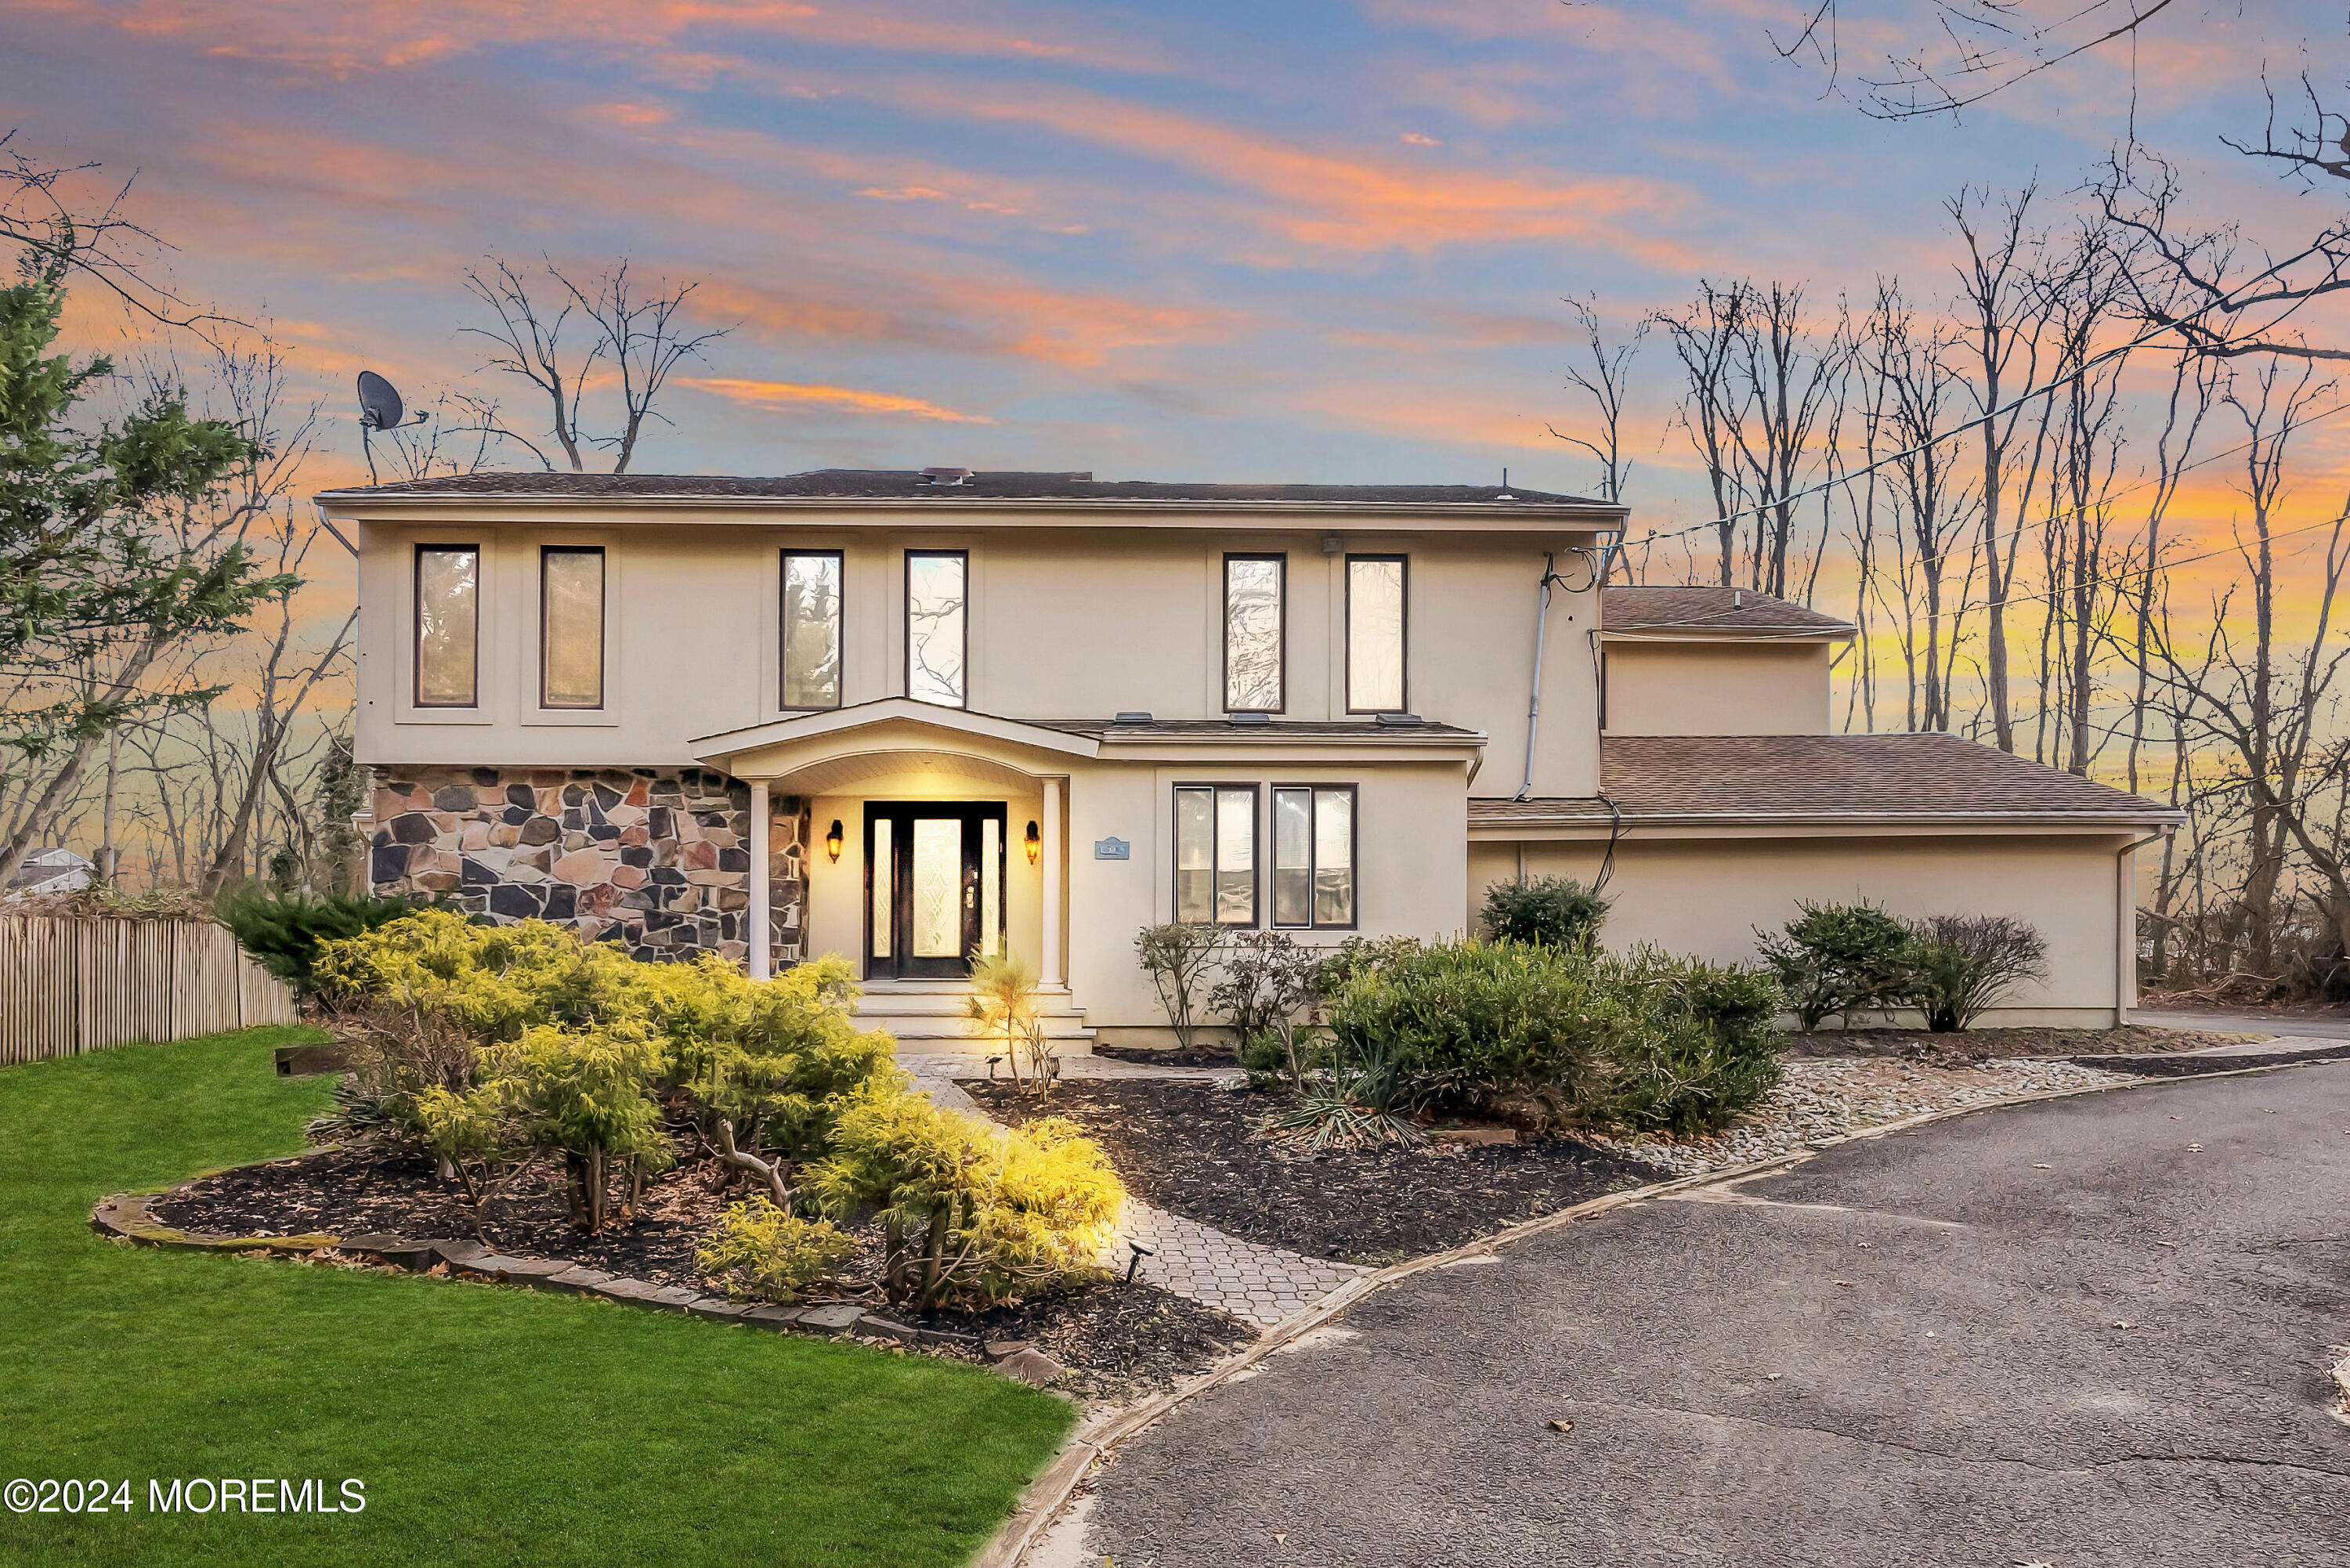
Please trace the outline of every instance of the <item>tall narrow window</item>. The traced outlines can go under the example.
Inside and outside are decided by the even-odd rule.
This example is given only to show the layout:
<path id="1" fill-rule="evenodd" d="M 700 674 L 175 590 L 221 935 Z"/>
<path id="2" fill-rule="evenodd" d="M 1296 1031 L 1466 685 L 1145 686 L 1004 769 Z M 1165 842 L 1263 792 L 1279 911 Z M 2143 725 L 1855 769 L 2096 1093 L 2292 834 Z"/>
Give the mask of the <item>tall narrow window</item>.
<path id="1" fill-rule="evenodd" d="M 909 551 L 906 559 L 907 695 L 918 701 L 952 707 L 966 705 L 968 558 L 962 551 Z"/>
<path id="2" fill-rule="evenodd" d="M 1255 863 L 1258 792 L 1253 786 L 1185 786 L 1175 789 L 1176 829 L 1175 919 L 1180 922 L 1253 927 L 1257 923 Z"/>
<path id="3" fill-rule="evenodd" d="M 1224 708 L 1229 711 L 1278 712 L 1284 707 L 1284 671 L 1285 557 L 1279 555 L 1227 555 L 1224 559 Z"/>
<path id="4" fill-rule="evenodd" d="M 781 707 L 786 710 L 824 710 L 840 707 L 843 609 L 843 557 L 841 552 L 786 552 L 782 553 L 781 647 Z"/>
<path id="5" fill-rule="evenodd" d="M 545 708 L 598 709 L 604 701 L 605 554 L 601 547 L 547 547 L 541 551 L 541 706 Z"/>
<path id="6" fill-rule="evenodd" d="M 1402 556 L 1349 556 L 1347 563 L 1347 708 L 1352 712 L 1399 712 L 1406 710 L 1407 560 Z"/>
<path id="7" fill-rule="evenodd" d="M 1273 924 L 1281 928 L 1352 928 L 1357 924 L 1355 846 L 1356 791 L 1350 786 L 1276 786 L 1274 791 Z"/>
<path id="8" fill-rule="evenodd" d="M 415 599 L 414 704 L 419 707 L 474 707 L 477 702 L 479 548 L 475 545 L 418 545 L 415 559 Z"/>

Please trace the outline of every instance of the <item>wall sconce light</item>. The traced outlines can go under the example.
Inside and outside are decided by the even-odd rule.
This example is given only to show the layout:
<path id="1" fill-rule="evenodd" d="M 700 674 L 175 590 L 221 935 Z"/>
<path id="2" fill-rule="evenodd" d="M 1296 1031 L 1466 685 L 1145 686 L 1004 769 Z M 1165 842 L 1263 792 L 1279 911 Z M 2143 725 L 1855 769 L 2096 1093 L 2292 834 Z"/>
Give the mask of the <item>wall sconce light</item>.
<path id="1" fill-rule="evenodd" d="M 829 826 L 824 842 L 831 862 L 837 863 L 841 856 L 844 841 L 844 830 L 842 821 L 834 818 Z"/>
<path id="2" fill-rule="evenodd" d="M 1034 820 L 1027 824 L 1024 837 L 1024 847 L 1027 860 L 1032 866 L 1038 862 L 1041 851 L 1041 841 L 1038 826 Z"/>

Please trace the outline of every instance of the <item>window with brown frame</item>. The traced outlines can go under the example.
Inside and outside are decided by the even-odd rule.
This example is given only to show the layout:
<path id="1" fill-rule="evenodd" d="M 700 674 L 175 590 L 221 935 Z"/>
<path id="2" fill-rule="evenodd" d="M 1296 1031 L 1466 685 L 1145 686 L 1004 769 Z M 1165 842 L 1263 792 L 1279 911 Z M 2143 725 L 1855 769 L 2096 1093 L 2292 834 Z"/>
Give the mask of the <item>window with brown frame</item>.
<path id="1" fill-rule="evenodd" d="M 780 708 L 788 711 L 830 710 L 841 706 L 844 581 L 843 552 L 784 550 L 781 556 Z"/>
<path id="2" fill-rule="evenodd" d="M 419 708 L 473 708 L 478 701 L 478 639 L 480 552 L 478 545 L 432 544 L 417 545 L 414 554 L 413 705 Z"/>
<path id="3" fill-rule="evenodd" d="M 1407 649 L 1408 632 L 1408 558 L 1401 556 L 1348 556 L 1346 566 L 1347 708 L 1349 712 L 1400 712 L 1408 711 Z"/>
<path id="4" fill-rule="evenodd" d="M 1223 560 L 1223 680 L 1225 711 L 1238 712 L 1280 712 L 1285 706 L 1285 556 L 1279 554 L 1227 554 Z"/>
<path id="5" fill-rule="evenodd" d="M 1257 836 L 1258 788 L 1253 785 L 1184 784 L 1174 788 L 1175 863 L 1174 919 L 1178 923 L 1253 927 L 1257 925 L 1255 858 Z"/>
<path id="6" fill-rule="evenodd" d="M 968 602 L 968 553 L 963 551 L 910 550 L 906 553 L 906 695 L 921 701 L 959 708 L 967 704 Z"/>
<path id="7" fill-rule="evenodd" d="M 1273 790 L 1273 926 L 1292 929 L 1353 929 L 1357 924 L 1357 789 L 1350 785 L 1275 785 Z"/>
<path id="8" fill-rule="evenodd" d="M 544 546 L 540 553 L 541 622 L 540 705 L 546 709 L 600 709 L 604 703 L 605 659 L 605 551 L 600 547 Z"/>

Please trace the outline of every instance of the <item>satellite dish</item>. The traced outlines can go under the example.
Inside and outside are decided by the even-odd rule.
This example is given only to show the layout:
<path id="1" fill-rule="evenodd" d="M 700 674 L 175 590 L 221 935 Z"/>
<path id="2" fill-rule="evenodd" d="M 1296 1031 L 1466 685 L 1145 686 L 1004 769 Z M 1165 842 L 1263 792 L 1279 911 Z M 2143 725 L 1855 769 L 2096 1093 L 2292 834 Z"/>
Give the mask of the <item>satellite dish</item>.
<path id="1" fill-rule="evenodd" d="M 389 430 L 402 425 L 405 415 L 404 404 L 397 389 L 382 376 L 369 370 L 362 370 L 358 375 L 357 385 L 364 428 Z"/>
<path id="2" fill-rule="evenodd" d="M 369 470 L 371 484 L 377 483 L 369 435 L 372 431 L 399 429 L 404 422 L 423 423 L 431 415 L 420 411 L 412 421 L 407 420 L 403 402 L 397 389 L 381 375 L 364 369 L 357 377 L 358 396 L 360 404 L 362 441 Z"/>

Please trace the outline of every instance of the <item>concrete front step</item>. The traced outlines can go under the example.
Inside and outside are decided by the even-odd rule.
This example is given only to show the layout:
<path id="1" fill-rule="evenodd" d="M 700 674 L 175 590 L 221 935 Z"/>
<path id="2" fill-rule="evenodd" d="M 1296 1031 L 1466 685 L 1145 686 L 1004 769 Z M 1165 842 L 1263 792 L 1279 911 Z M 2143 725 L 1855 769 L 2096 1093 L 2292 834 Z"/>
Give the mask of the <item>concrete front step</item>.
<path id="1" fill-rule="evenodd" d="M 876 1018 L 861 1015 L 856 1020 L 861 1028 L 888 1030 L 902 1047 L 924 1053 L 946 1053 L 981 1056 L 998 1053 L 1001 1044 L 974 1036 L 954 1020 Z M 1062 1048 L 1089 1051 L 1095 1032 L 1079 1024 L 1048 1020 L 1045 1036 Z"/>
<path id="2" fill-rule="evenodd" d="M 886 982 L 865 990 L 855 1020 L 861 1028 L 889 1030 L 904 1048 L 924 1054 L 951 1054 L 984 1057 L 1001 1048 L 972 1035 L 968 1015 L 969 986 L 958 981 Z M 1040 1018 L 1045 1033 L 1064 1053 L 1088 1054 L 1095 1033 L 1086 1025 L 1084 1010 L 1076 1005 L 1066 989 L 1041 995 Z"/>

